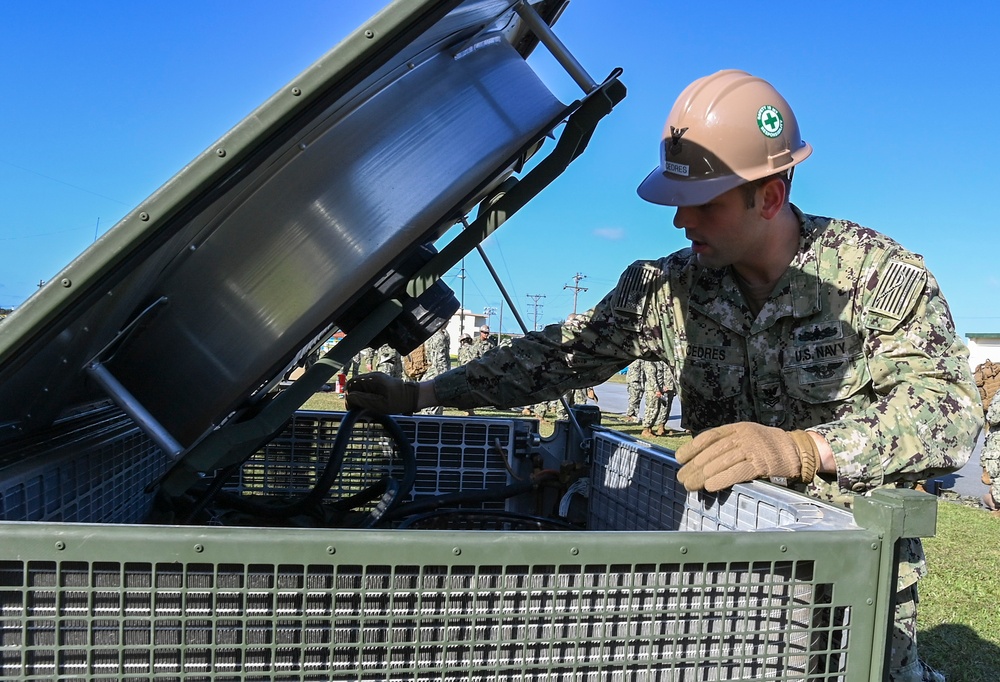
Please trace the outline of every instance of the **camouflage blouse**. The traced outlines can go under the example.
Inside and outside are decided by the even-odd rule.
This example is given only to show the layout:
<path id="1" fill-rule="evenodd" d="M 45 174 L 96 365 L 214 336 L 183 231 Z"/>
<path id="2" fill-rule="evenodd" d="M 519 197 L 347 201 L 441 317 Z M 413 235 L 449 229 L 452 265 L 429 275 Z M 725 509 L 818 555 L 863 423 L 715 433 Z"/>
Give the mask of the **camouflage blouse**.
<path id="1" fill-rule="evenodd" d="M 882 234 L 850 222 L 806 215 L 795 209 L 801 224 L 799 251 L 758 314 L 754 316 L 729 268 L 713 269 L 700 266 L 688 248 L 654 262 L 640 261 L 627 268 L 616 287 L 594 309 L 563 326 L 553 325 L 435 380 L 438 399 L 457 406 L 518 405 L 557 396 L 572 388 L 599 384 L 637 358 L 665 361 L 672 369 L 681 400 L 684 426 L 695 432 L 730 422 L 751 421 L 790 430 L 807 428 L 823 435 L 831 444 L 837 463 L 837 475 L 821 475 L 797 488 L 818 498 L 848 504 L 853 496 L 886 485 L 903 485 L 960 468 L 968 460 L 984 417 L 969 365 L 967 350 L 956 332 L 948 306 L 922 259 Z"/>

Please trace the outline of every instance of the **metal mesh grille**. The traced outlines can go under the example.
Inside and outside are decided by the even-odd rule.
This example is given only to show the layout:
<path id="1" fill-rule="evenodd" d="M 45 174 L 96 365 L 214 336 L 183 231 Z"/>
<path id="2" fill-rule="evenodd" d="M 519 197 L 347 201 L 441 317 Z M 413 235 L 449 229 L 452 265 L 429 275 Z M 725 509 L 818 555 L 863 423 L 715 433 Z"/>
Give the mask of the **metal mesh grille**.
<path id="1" fill-rule="evenodd" d="M 646 447 L 617 433 L 604 431 L 595 433 L 589 500 L 588 528 L 610 530 L 750 531 L 764 529 L 818 527 L 834 518 L 841 527 L 852 525 L 853 519 L 849 512 L 831 508 L 820 511 L 816 505 L 778 489 L 747 485 L 737 485 L 721 494 L 688 493 L 675 477 L 679 466 L 675 460 L 656 448 Z"/>
<path id="2" fill-rule="evenodd" d="M 0 517 L 4 520 L 29 521 L 120 523 L 139 523 L 146 517 L 153 497 L 145 493 L 146 486 L 166 470 L 169 460 L 117 407 L 105 407 L 56 423 L 50 429 L 35 435 L 27 442 L 19 442 L 6 447 L 0 457 L 8 462 L 0 482 Z"/>
<path id="3" fill-rule="evenodd" d="M 812 562 L 613 565 L 485 565 L 479 566 L 220 564 L 0 561 L 0 674 L 5 678 L 176 679 L 377 680 L 468 679 L 537 680 L 835 680 L 846 652 L 847 612 L 811 595 L 829 594 L 830 587 L 812 583 Z"/>
<path id="4" fill-rule="evenodd" d="M 513 461 L 514 427 L 512 420 L 393 417 L 414 447 L 417 460 L 417 476 L 410 499 L 468 490 L 478 490 L 506 485 L 511 481 L 506 466 Z M 261 494 L 304 494 L 312 490 L 327 461 L 343 414 L 302 412 L 296 415 L 283 434 L 256 453 L 243 467 L 235 481 L 227 487 L 234 492 Z M 349 444 L 340 476 L 328 497 L 339 498 L 373 484 L 383 474 L 398 474 L 400 465 L 384 429 L 379 424 L 359 423 Z M 483 508 L 504 509 L 504 502 L 481 502 Z"/>

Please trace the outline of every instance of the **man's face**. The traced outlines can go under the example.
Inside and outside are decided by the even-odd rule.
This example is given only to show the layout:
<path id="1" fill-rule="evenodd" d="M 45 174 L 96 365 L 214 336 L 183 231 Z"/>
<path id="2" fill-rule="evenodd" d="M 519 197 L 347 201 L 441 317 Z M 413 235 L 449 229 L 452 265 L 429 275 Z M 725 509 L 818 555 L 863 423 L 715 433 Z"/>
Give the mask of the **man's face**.
<path id="1" fill-rule="evenodd" d="M 674 226 L 685 231 L 685 237 L 691 241 L 691 247 L 700 265 L 717 268 L 739 264 L 760 251 L 760 230 L 762 226 L 757 210 L 747 208 L 744 190 L 737 186 L 703 205 L 678 207 L 673 222 Z M 758 206 L 761 201 L 758 194 Z"/>

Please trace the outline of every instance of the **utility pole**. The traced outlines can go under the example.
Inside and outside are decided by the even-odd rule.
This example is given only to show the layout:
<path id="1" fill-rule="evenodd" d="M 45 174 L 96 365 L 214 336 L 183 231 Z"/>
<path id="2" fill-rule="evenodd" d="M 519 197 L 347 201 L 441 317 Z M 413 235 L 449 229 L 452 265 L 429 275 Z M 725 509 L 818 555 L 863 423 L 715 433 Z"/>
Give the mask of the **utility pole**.
<path id="1" fill-rule="evenodd" d="M 577 303 L 578 293 L 581 291 L 586 292 L 589 288 L 581 287 L 579 286 L 579 282 L 587 276 L 578 272 L 573 278 L 574 282 L 574 285 L 565 285 L 563 289 L 571 289 L 574 291 L 573 306 L 573 314 L 575 315 L 577 311 Z"/>
<path id="2" fill-rule="evenodd" d="M 502 326 L 503 316 L 504 302 L 505 301 L 501 300 L 499 312 L 498 323 L 497 335 L 498 343 L 502 340 Z"/>
<path id="3" fill-rule="evenodd" d="M 497 312 L 495 308 L 488 306 L 484 308 L 484 315 L 486 318 L 486 325 L 490 327 L 490 320 L 493 314 Z"/>
<path id="4" fill-rule="evenodd" d="M 459 338 L 463 337 L 464 331 L 465 310 L 464 305 L 464 281 L 466 277 L 465 272 L 465 259 L 463 258 L 461 262 L 461 268 L 459 278 L 461 280 L 460 309 L 460 321 Z"/>
<path id="5" fill-rule="evenodd" d="M 529 294 L 526 298 L 532 299 L 533 303 L 529 304 L 529 307 L 532 307 L 534 315 L 533 330 L 537 332 L 538 326 L 538 319 L 539 309 L 544 306 L 538 303 L 539 300 L 545 298 L 545 295 Z"/>

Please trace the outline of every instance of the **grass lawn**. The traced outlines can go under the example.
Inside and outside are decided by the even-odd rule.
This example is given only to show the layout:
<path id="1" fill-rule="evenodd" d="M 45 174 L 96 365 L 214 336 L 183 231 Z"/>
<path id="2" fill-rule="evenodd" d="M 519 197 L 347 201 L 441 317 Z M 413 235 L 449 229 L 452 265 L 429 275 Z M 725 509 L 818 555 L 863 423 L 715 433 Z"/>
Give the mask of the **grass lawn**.
<path id="1" fill-rule="evenodd" d="M 1000 679 L 1000 614 L 994 600 L 1000 593 L 1000 518 L 985 511 L 942 499 L 938 506 L 937 535 L 923 540 L 929 567 L 929 575 L 919 583 L 918 632 L 918 648 L 923 658 L 947 675 L 948 682 L 995 682 Z"/>
<path id="2" fill-rule="evenodd" d="M 1000 518 L 974 506 L 974 501 L 943 497 L 940 501 L 936 537 L 923 539 L 930 573 L 919 585 L 920 602 L 918 613 L 918 646 L 922 657 L 947 676 L 948 682 L 1000 682 L 1000 612 L 994 600 L 1000 593 Z M 344 410 L 343 398 L 333 393 L 318 393 L 304 405 L 305 409 Z M 642 429 L 641 425 L 627 424 L 615 415 L 604 413 L 603 425 L 638 438 Z M 689 439 L 688 435 L 645 439 L 659 446 L 675 449 Z M 477 409 L 477 415 L 511 417 L 512 411 Z M 542 421 L 539 428 L 543 436 L 552 434 L 552 422 Z M 465 415 L 462 411 L 445 409 L 445 415 Z"/>

